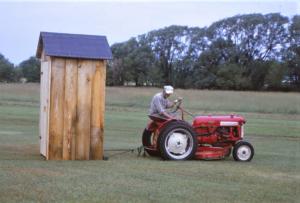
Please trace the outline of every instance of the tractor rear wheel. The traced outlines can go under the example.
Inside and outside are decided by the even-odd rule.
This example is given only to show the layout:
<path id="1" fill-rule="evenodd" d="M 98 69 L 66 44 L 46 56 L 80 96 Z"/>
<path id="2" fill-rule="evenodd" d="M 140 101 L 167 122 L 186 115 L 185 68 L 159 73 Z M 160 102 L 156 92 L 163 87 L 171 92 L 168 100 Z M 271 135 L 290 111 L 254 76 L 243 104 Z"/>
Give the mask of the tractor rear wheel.
<path id="1" fill-rule="evenodd" d="M 183 121 L 175 121 L 168 124 L 167 125 L 162 131 L 159 136 L 158 140 L 159 150 L 162 158 L 166 160 L 185 160 L 193 158 L 197 149 L 198 142 L 197 141 L 196 135 L 192 127 L 187 123 Z"/>
<path id="2" fill-rule="evenodd" d="M 245 162 L 249 160 L 250 162 L 254 155 L 254 149 L 252 145 L 249 142 L 245 141 L 240 141 L 234 146 L 233 151 L 233 157 L 235 160 L 236 161 L 241 161 Z"/>
<path id="3" fill-rule="evenodd" d="M 154 150 L 154 148 L 152 151 L 151 147 L 153 146 L 152 142 L 152 138 L 153 132 L 146 129 L 145 128 L 142 136 L 142 142 L 144 149 L 147 153 L 148 155 L 153 156 L 159 156 L 160 154 L 158 150 Z"/>

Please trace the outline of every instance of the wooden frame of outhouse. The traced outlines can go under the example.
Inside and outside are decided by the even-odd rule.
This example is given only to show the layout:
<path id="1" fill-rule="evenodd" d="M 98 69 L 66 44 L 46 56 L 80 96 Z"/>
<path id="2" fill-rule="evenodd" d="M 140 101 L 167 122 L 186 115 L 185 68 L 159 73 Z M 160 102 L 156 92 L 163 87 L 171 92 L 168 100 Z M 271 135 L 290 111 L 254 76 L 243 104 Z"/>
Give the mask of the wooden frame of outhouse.
<path id="1" fill-rule="evenodd" d="M 57 33 L 41 32 L 37 50 L 37 56 L 41 61 L 40 115 L 40 153 L 48 160 L 86 160 L 95 159 L 99 160 L 103 159 L 104 116 L 105 108 L 105 91 L 106 69 L 106 60 L 111 59 L 112 55 L 105 36 L 84 35 Z"/>

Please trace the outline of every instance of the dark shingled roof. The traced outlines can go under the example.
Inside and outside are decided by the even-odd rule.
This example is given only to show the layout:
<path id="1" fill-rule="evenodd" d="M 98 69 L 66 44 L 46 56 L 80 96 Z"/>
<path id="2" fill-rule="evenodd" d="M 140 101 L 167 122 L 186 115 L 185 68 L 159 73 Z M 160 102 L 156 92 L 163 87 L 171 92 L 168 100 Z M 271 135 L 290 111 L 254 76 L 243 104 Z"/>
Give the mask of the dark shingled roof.
<path id="1" fill-rule="evenodd" d="M 45 51 L 45 55 L 52 56 L 73 58 L 94 59 L 112 59 L 112 54 L 106 38 L 105 36 L 86 35 L 76 34 L 55 33 L 47 32 L 41 32 L 40 35 L 36 55 L 39 58 L 41 58 L 43 48 Z"/>

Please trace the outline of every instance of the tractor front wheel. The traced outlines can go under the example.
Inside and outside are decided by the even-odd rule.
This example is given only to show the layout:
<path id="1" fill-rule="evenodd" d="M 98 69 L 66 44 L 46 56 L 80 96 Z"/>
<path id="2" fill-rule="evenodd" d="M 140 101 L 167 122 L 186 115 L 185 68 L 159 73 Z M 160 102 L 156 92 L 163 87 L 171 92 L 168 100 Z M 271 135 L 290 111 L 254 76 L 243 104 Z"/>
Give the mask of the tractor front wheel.
<path id="1" fill-rule="evenodd" d="M 233 158 L 237 161 L 241 161 L 245 162 L 249 160 L 250 162 L 254 155 L 254 149 L 252 145 L 248 142 L 244 141 L 240 141 L 234 146 L 233 151 Z"/>
<path id="2" fill-rule="evenodd" d="M 162 158 L 166 160 L 185 160 L 193 158 L 197 148 L 198 143 L 197 140 L 196 135 L 192 127 L 187 123 L 183 121 L 175 121 L 169 123 L 160 134 L 158 139 L 159 149 Z"/>

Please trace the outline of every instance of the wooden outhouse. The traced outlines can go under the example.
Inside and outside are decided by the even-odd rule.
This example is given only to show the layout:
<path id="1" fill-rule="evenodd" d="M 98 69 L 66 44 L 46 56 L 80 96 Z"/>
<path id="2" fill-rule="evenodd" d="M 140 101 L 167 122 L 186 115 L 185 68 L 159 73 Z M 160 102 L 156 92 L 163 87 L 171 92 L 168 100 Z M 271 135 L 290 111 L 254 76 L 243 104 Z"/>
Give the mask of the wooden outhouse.
<path id="1" fill-rule="evenodd" d="M 105 99 L 106 61 L 112 58 L 112 54 L 105 36 L 84 35 L 42 32 L 40 34 L 36 55 L 41 61 L 40 118 L 40 153 L 48 160 L 78 160 L 103 159 L 103 145 L 104 123 Z"/>

